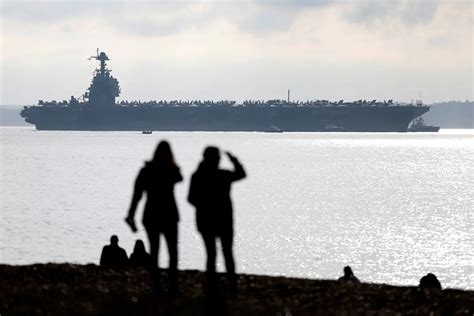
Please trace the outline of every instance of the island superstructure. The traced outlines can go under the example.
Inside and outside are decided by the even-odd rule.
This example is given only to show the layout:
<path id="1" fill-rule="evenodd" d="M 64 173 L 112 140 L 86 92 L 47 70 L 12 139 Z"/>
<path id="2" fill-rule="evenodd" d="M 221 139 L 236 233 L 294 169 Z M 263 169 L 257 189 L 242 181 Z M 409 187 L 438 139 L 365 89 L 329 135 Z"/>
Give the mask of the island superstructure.
<path id="1" fill-rule="evenodd" d="M 429 111 L 429 106 L 421 104 L 403 104 L 395 103 L 391 100 L 382 102 L 361 100 L 352 102 L 339 101 L 333 102 L 326 100 L 294 101 L 277 99 L 264 101 L 245 101 L 239 104 L 234 101 L 181 101 L 115 102 L 121 91 L 118 80 L 112 76 L 106 62 L 110 60 L 106 53 L 97 51 L 96 55 L 89 58 L 98 60 L 101 64 L 95 71 L 91 85 L 80 98 L 71 97 L 69 101 L 58 102 L 54 101 L 46 102 L 40 100 L 38 105 L 24 107 L 20 114 L 27 122 L 35 125 L 37 130 L 79 130 L 104 131 L 265 131 L 274 126 L 285 132 L 347 131 L 358 132 L 406 132 L 411 121 Z"/>

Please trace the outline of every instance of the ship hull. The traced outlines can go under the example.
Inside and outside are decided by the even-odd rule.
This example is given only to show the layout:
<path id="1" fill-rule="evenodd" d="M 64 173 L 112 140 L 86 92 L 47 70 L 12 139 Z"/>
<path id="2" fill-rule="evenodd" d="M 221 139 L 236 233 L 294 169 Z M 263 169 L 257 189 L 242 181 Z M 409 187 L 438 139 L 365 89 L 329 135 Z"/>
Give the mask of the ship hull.
<path id="1" fill-rule="evenodd" d="M 410 122 L 430 110 L 427 106 L 356 106 L 282 107 L 233 106 L 217 107 L 170 106 L 166 107 L 128 107 L 115 105 L 108 107 L 92 107 L 88 106 L 74 107 L 52 107 L 36 106 L 25 108 L 20 114 L 27 122 L 35 125 L 37 130 L 75 130 L 98 131 L 141 131 L 145 130 L 156 131 L 264 131 L 274 125 L 285 132 L 322 132 L 337 131 L 360 132 L 406 132 Z"/>

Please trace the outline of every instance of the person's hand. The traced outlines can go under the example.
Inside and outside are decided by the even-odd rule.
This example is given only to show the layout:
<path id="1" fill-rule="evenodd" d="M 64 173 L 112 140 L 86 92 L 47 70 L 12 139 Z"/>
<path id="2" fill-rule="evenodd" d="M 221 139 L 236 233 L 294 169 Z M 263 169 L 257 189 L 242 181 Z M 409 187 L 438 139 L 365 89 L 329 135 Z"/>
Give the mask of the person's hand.
<path id="1" fill-rule="evenodd" d="M 227 151 L 224 153 L 227 155 L 231 162 L 233 162 L 237 161 L 237 158 L 229 152 Z"/>
<path id="2" fill-rule="evenodd" d="M 134 234 L 135 233 L 137 232 L 137 228 L 135 222 L 135 220 L 134 219 L 130 217 L 126 217 L 125 220 L 125 221 L 128 225 Z"/>

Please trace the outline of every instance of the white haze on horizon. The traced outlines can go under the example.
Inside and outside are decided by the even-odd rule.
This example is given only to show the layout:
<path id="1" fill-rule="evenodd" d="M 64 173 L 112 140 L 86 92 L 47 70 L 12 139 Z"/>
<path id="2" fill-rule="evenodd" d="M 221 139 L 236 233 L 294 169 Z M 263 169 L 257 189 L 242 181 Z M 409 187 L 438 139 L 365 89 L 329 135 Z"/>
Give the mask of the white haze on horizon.
<path id="1" fill-rule="evenodd" d="M 287 89 L 291 89 L 292 99 L 303 100 L 311 99 L 348 100 L 371 99 L 407 101 L 418 98 L 421 91 L 424 102 L 473 99 L 473 1 L 399 0 L 387 1 L 281 0 L 251 0 L 247 1 L 102 1 L 1 1 L 0 104 L 33 104 L 40 100 L 62 100 L 83 94 L 89 85 L 97 62 L 86 60 L 99 48 L 107 53 L 111 59 L 109 66 L 120 82 L 122 93 L 119 100 L 151 100 L 228 99 L 233 100 L 286 98 Z"/>

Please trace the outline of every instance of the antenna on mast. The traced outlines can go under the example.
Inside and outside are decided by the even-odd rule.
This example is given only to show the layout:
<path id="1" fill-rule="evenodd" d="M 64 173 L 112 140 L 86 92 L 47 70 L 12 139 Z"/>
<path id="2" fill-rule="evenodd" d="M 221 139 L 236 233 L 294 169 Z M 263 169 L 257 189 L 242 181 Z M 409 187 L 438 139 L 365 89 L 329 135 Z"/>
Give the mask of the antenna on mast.
<path id="1" fill-rule="evenodd" d="M 99 60 L 99 48 L 97 48 L 96 51 L 96 56 L 90 56 L 88 59 L 88 60 L 95 59 Z"/>
<path id="2" fill-rule="evenodd" d="M 287 102 L 290 103 L 290 89 L 288 89 L 287 98 Z"/>
<path id="3" fill-rule="evenodd" d="M 419 100 L 416 101 L 416 105 L 418 106 L 422 106 L 423 105 L 422 96 L 422 92 L 420 89 L 419 94 Z"/>

